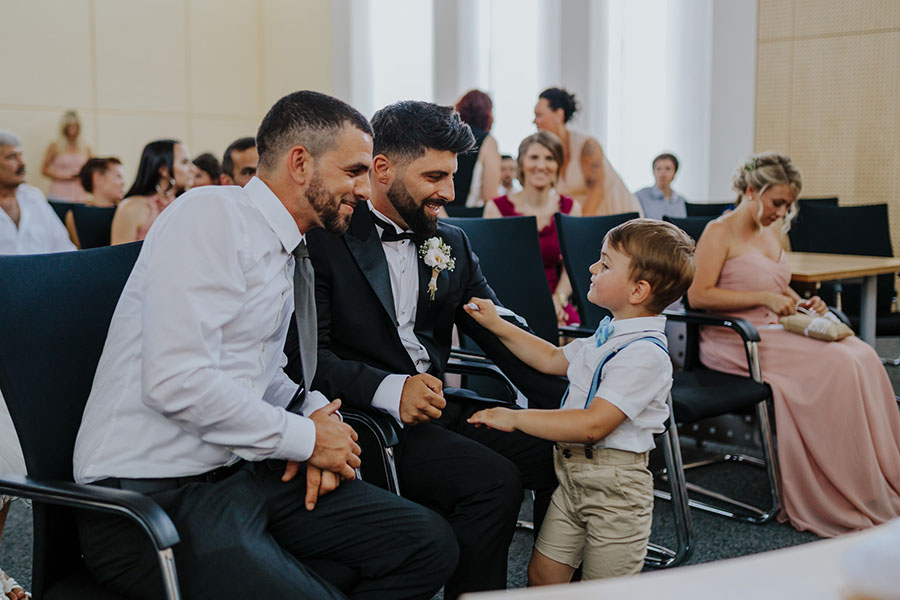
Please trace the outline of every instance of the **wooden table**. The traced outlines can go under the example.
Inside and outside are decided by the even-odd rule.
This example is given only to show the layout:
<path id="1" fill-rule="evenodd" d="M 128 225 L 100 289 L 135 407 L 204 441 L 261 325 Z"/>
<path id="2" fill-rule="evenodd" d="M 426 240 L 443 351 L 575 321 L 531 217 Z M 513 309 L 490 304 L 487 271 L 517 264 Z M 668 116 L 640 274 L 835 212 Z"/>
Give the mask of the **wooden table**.
<path id="1" fill-rule="evenodd" d="M 695 565 L 642 573 L 636 576 L 593 581 L 568 585 L 521 589 L 498 592 L 487 592 L 463 595 L 463 600 L 612 600 L 635 599 L 694 600 L 760 600 L 795 600 L 813 598 L 817 600 L 845 600 L 846 579 L 842 568 L 844 553 L 879 529 L 875 528 L 867 531 L 749 556 Z"/>
<path id="2" fill-rule="evenodd" d="M 791 269 L 793 281 L 817 284 L 826 281 L 856 278 L 863 278 L 861 298 L 860 331 L 860 338 L 873 346 L 875 339 L 877 280 L 877 275 L 900 272 L 900 258 L 814 253 L 788 252 L 787 256 Z"/>

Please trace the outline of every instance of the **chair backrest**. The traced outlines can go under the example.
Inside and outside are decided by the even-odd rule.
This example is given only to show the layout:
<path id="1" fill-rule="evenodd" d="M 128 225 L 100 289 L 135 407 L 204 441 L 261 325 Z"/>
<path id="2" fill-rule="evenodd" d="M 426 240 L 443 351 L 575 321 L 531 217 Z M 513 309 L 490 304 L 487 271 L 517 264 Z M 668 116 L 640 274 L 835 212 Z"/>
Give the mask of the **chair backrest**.
<path id="1" fill-rule="evenodd" d="M 805 205 L 800 211 L 789 232 L 792 251 L 877 256 L 893 256 L 887 204 L 854 206 L 829 206 Z M 878 290 L 876 302 L 879 312 L 890 310 L 890 306 L 894 293 L 894 275 L 886 275 L 878 277 Z M 845 312 L 858 315 L 860 304 L 860 290 L 855 286 L 844 286 L 842 299 Z"/>
<path id="2" fill-rule="evenodd" d="M 117 207 L 99 207 L 80 205 L 72 206 L 73 217 L 81 249 L 85 249 L 109 246 L 112 220 Z"/>
<path id="3" fill-rule="evenodd" d="M 48 200 L 48 202 L 61 221 L 65 224 L 65 215 L 71 210 L 73 206 L 79 205 L 81 204 L 67 202 L 63 202 L 51 200 Z"/>
<path id="4" fill-rule="evenodd" d="M 483 216 L 484 206 L 468 207 L 462 202 L 453 202 L 444 206 L 449 216 L 453 218 L 480 218 Z"/>
<path id="5" fill-rule="evenodd" d="M 449 223 L 460 227 L 467 235 L 480 262 L 483 274 L 503 305 L 525 318 L 535 334 L 555 344 L 558 340 L 557 323 L 550 289 L 545 276 L 540 250 L 536 217 L 531 216 L 489 219 L 477 218 L 444 219 Z"/>
<path id="6" fill-rule="evenodd" d="M 725 211 L 734 207 L 733 203 L 694 203 L 686 202 L 686 212 L 688 217 L 699 217 L 704 216 L 717 217 L 724 213 Z"/>
<path id="7" fill-rule="evenodd" d="M 74 442 L 114 309 L 140 250 L 141 242 L 101 249 L 31 256 L 0 256 L 0 373 L 0 390 L 7 405 L 19 438 L 29 476 L 52 480 L 71 481 Z M 38 592 L 69 573 L 80 560 L 74 525 L 70 509 L 34 503 L 34 545 L 33 588 Z"/>
<path id="8" fill-rule="evenodd" d="M 712 216 L 684 217 L 684 218 L 664 216 L 662 220 L 672 223 L 681 229 L 691 237 L 696 242 L 698 241 L 708 223 L 718 217 Z"/>
<path id="9" fill-rule="evenodd" d="M 581 318 L 582 327 L 596 328 L 600 321 L 611 313 L 589 302 L 586 297 L 590 284 L 590 276 L 589 267 L 599 259 L 603 239 L 608 231 L 620 224 L 638 217 L 638 213 L 625 213 L 605 216 L 577 217 L 557 213 L 555 217 L 563 260 L 573 291 L 573 298 Z"/>
<path id="10" fill-rule="evenodd" d="M 800 211 L 806 206 L 819 206 L 838 207 L 838 197 L 804 197 L 797 200 Z"/>

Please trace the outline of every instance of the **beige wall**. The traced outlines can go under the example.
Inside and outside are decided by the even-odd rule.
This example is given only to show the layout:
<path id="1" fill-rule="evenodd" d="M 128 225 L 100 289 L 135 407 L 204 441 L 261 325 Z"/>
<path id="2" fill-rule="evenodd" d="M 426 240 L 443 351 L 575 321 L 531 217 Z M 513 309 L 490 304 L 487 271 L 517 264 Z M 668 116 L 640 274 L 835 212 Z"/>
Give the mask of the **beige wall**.
<path id="1" fill-rule="evenodd" d="M 889 203 L 895 255 L 900 247 L 900 201 L 896 181 L 900 171 L 900 3 L 896 0 L 866 0 L 858 3 L 845 0 L 759 0 L 759 10 L 755 150 L 777 149 L 789 153 L 804 175 L 804 196 L 839 196 L 841 204 Z"/>
<path id="2" fill-rule="evenodd" d="M 262 116 L 273 102 L 289 91 L 308 88 L 331 93 L 331 13 L 329 0 L 9 0 L 0 0 L 3 28 L 0 38 L 0 55 L 4 56 L 0 94 L 0 129 L 11 129 L 22 138 L 29 170 L 29 182 L 45 189 L 48 182 L 38 173 L 45 148 L 56 136 L 62 111 L 75 108 L 83 120 L 83 136 L 97 155 L 117 155 L 123 160 L 129 185 L 133 178 L 143 145 L 156 138 L 171 137 L 183 140 L 194 155 L 210 150 L 220 157 L 226 146 L 237 137 L 255 134 Z"/>

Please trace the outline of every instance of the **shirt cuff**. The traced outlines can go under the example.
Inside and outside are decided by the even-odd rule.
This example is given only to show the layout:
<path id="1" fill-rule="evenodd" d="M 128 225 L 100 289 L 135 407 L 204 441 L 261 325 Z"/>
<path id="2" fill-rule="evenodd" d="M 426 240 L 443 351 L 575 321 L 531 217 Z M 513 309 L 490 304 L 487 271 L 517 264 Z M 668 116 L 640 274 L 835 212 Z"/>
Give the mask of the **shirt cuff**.
<path id="1" fill-rule="evenodd" d="M 287 420 L 283 437 L 275 458 L 300 462 L 305 462 L 311 457 L 315 447 L 316 437 L 315 423 L 310 419 L 286 411 Z"/>
<path id="2" fill-rule="evenodd" d="M 307 394 L 302 406 L 300 413 L 303 417 L 308 417 L 317 410 L 329 404 L 329 402 L 325 396 L 320 392 L 316 391 L 309 391 Z"/>
<path id="3" fill-rule="evenodd" d="M 384 379 L 376 390 L 371 402 L 371 406 L 387 413 L 394 418 L 401 427 L 403 427 L 399 412 L 400 403 L 403 387 L 409 376 L 402 374 L 391 374 Z"/>

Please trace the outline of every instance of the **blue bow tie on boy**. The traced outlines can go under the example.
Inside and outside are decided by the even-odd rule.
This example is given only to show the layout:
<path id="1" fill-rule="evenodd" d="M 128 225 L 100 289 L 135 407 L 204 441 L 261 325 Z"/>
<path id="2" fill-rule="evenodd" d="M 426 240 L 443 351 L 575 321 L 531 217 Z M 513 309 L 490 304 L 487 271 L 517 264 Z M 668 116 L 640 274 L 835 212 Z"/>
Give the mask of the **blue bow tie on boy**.
<path id="1" fill-rule="evenodd" d="M 611 322 L 611 318 L 607 315 L 600 323 L 596 331 L 597 347 L 602 346 L 614 332 L 614 326 Z"/>

